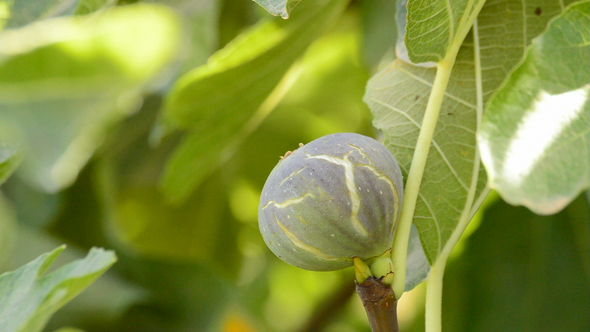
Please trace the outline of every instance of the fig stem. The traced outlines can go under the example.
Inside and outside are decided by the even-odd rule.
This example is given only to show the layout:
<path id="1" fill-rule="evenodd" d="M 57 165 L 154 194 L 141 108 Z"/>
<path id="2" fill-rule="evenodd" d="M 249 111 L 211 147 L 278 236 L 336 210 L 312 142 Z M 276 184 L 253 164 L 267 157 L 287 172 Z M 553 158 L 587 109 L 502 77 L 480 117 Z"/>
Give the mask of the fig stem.
<path id="1" fill-rule="evenodd" d="M 356 290 L 363 303 L 371 328 L 373 332 L 399 332 L 397 316 L 397 300 L 394 292 L 391 286 L 382 282 L 380 278 L 370 277 L 360 283 L 356 282 Z"/>
<path id="2" fill-rule="evenodd" d="M 372 276 L 372 274 L 371 270 L 367 264 L 358 257 L 354 257 L 353 259 L 355 270 L 355 280 L 359 283 L 360 283 L 364 282 L 367 278 Z"/>

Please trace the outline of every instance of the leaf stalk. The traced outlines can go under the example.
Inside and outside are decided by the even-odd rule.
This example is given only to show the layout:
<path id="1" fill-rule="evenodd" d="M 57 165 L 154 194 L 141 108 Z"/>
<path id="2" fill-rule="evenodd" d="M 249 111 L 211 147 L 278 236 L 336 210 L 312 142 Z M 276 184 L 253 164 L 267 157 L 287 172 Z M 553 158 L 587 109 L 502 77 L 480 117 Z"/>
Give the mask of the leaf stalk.
<path id="1" fill-rule="evenodd" d="M 454 57 L 448 57 L 437 64 L 437 72 L 425 112 L 408 176 L 405 187 L 400 220 L 398 224 L 394 240 L 392 254 L 392 258 L 394 273 L 393 290 L 400 298 L 405 289 L 407 257 L 409 238 L 414 212 L 416 205 L 427 159 L 447 86 L 449 81 L 454 63 Z"/>

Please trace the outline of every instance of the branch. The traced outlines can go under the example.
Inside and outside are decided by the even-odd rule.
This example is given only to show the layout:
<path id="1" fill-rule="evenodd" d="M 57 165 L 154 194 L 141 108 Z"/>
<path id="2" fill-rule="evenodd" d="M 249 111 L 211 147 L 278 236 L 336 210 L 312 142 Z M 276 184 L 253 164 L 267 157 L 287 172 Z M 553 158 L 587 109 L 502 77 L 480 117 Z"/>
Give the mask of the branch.
<path id="1" fill-rule="evenodd" d="M 361 283 L 356 283 L 356 288 L 365 308 L 371 328 L 373 332 L 399 332 L 397 317 L 397 300 L 391 285 L 381 282 L 381 280 L 371 276 Z"/>

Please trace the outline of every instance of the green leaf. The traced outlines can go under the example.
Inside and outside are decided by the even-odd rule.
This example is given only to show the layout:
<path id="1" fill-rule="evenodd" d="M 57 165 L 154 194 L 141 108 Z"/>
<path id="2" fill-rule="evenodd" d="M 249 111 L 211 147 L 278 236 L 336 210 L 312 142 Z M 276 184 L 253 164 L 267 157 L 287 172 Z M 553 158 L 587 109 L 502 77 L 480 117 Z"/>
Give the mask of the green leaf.
<path id="1" fill-rule="evenodd" d="M 406 32 L 404 41 L 407 48 L 410 60 L 415 63 L 432 62 L 439 62 L 444 59 L 452 47 L 458 47 L 471 27 L 473 20 L 478 13 L 485 0 L 453 0 L 443 1 L 417 0 L 413 1 L 409 0 L 407 4 L 407 19 Z"/>
<path id="2" fill-rule="evenodd" d="M 590 185 L 590 71 L 590 3 L 586 1 L 570 7 L 553 21 L 545 32 L 533 40 L 525 59 L 491 100 L 482 122 L 478 140 L 483 162 L 488 172 L 490 187 L 495 188 L 507 202 L 516 205 L 524 205 L 537 214 L 550 214 L 558 212 Z"/>
<path id="3" fill-rule="evenodd" d="M 560 213 L 550 216 L 536 215 L 524 208 L 511 206 L 499 199 L 484 212 L 481 226 L 466 240 L 464 253 L 449 261 L 445 274 L 443 301 L 443 331 L 463 332 L 515 331 L 522 332 L 587 331 L 590 323 L 590 264 L 590 209 L 584 197 L 579 197 Z"/>
<path id="4" fill-rule="evenodd" d="M 19 29 L 7 30 L 0 33 L 0 120 L 12 127 L 24 140 L 23 144 L 26 154 L 19 172 L 30 183 L 48 192 L 55 192 L 73 182 L 79 171 L 101 143 L 109 126 L 123 118 L 136 108 L 141 91 L 173 56 L 179 41 L 179 28 L 176 15 L 167 7 L 152 5 L 129 5 L 91 15 L 60 18 L 38 22 Z"/>
<path id="5" fill-rule="evenodd" d="M 303 0 L 253 0 L 256 2 L 270 13 L 276 16 L 280 16 L 284 19 L 288 19 L 291 11 L 298 3 Z"/>
<path id="6" fill-rule="evenodd" d="M 68 264 L 47 275 L 43 275 L 54 261 L 65 248 L 65 246 L 61 246 L 49 253 L 44 254 L 28 264 L 12 272 L 6 273 L 0 276 L 0 322 L 0 326 L 7 332 L 34 332 L 41 331 L 51 316 L 56 311 L 87 287 L 116 261 L 116 257 L 113 252 L 95 248 L 91 249 L 86 258 Z"/>
<path id="7" fill-rule="evenodd" d="M 64 326 L 73 326 L 90 329 L 94 331 L 110 331 L 115 324 L 121 320 L 122 313 L 128 310 L 141 301 L 145 300 L 147 294 L 145 290 L 131 283 L 127 277 L 117 273 L 109 272 L 94 281 L 91 286 L 83 291 L 52 315 L 43 331 L 51 331 Z M 65 242 L 76 242 L 76 247 L 68 247 L 52 265 L 61 266 L 68 262 L 82 259 L 88 254 L 88 250 L 82 249 L 86 245 L 79 246 L 80 242 L 78 237 L 66 238 L 69 234 L 57 233 L 53 226 L 50 230 L 33 227 L 25 221 L 19 218 L 19 223 L 17 231 L 18 238 L 10 255 L 5 256 L 9 261 L 8 268 L 0 271 L 5 272 L 24 265 L 39 255 L 40 252 L 48 252 Z M 86 223 L 83 219 L 69 219 L 69 225 Z M 121 268 L 124 258 L 118 254 L 116 267 Z M 100 229 L 95 227 L 84 231 L 88 232 L 101 233 Z M 101 214 L 94 211 L 88 211 L 87 214 Z M 89 187 L 86 191 L 94 191 Z M 84 219 L 90 217 L 82 215 Z M 83 226 L 76 226 L 79 230 Z M 70 213 L 71 218 L 76 217 Z M 93 329 L 89 328 L 91 322 Z"/>
<path id="8" fill-rule="evenodd" d="M 161 120 L 162 128 L 165 133 L 177 128 L 190 130 L 167 164 L 163 180 L 164 192 L 171 201 L 180 203 L 197 187 L 200 182 L 230 156 L 246 135 L 258 126 L 260 122 L 274 107 L 288 89 L 294 79 L 287 75 L 286 79 L 279 83 L 291 66 L 317 37 L 339 17 L 347 3 L 337 0 L 322 0 L 303 4 L 301 14 L 287 21 L 278 19 L 263 21 L 212 56 L 206 65 L 198 68 L 179 79 L 166 101 Z"/>
<path id="9" fill-rule="evenodd" d="M 413 221 L 417 228 L 428 260 L 432 265 L 457 226 L 458 220 L 464 212 L 467 217 L 473 216 L 487 194 L 485 170 L 480 164 L 480 158 L 477 152 L 475 134 L 477 126 L 483 115 L 483 110 L 492 93 L 500 86 L 510 69 L 520 61 L 530 40 L 544 30 L 549 19 L 563 11 L 560 1 L 529 1 L 523 9 L 521 2 L 487 3 L 482 9 L 472 32 L 468 34 L 458 54 L 443 102 L 421 186 Z M 405 176 L 410 166 L 426 105 L 436 73 L 436 69 L 417 67 L 397 60 L 369 81 L 365 98 L 375 116 L 374 125 L 384 132 L 385 143 L 396 157 Z M 537 15 L 536 8 L 542 8 L 542 15 Z M 514 32 L 506 35 L 505 30 Z"/>

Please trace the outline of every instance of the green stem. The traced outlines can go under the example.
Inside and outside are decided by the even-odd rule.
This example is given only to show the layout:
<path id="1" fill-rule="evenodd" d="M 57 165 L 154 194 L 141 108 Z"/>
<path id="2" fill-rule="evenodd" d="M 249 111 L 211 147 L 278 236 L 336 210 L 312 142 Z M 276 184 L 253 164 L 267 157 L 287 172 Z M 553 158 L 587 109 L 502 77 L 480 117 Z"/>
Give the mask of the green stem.
<path id="1" fill-rule="evenodd" d="M 450 59 L 445 59 L 437 64 L 437 72 L 426 109 L 423 120 L 405 187 L 400 220 L 397 226 L 392 253 L 392 258 L 394 273 L 393 288 L 399 299 L 405 290 L 406 268 L 407 252 L 411 227 L 415 208 L 426 163 L 445 93 L 451 74 L 452 69 L 454 62 L 454 56 Z"/>
<path id="2" fill-rule="evenodd" d="M 426 294 L 425 316 L 426 322 L 426 327 L 425 331 L 430 332 L 442 332 L 442 326 L 441 315 L 442 301 L 443 279 L 447 260 L 456 244 L 467 227 L 471 219 L 471 208 L 465 208 L 456 227 L 442 250 L 437 257 L 434 265 L 432 265 L 426 282 L 427 287 Z M 473 206 L 474 189 L 466 203 L 466 206 Z M 478 200 L 477 204 L 481 204 L 483 200 Z M 476 156 L 479 157 L 478 153 Z"/>
<path id="3" fill-rule="evenodd" d="M 466 36 L 486 1 L 482 0 L 475 2 L 470 0 L 467 5 L 467 14 L 462 17 L 459 23 L 458 31 L 453 39 L 444 59 L 437 64 L 437 71 L 427 106 L 417 142 L 405 187 L 401 215 L 393 242 L 392 259 L 394 270 L 394 281 L 392 286 L 399 299 L 405 290 L 407 252 L 412 221 L 423 175 L 430 147 L 446 90 L 457 54 Z"/>
<path id="4" fill-rule="evenodd" d="M 442 320 L 441 320 L 443 280 L 446 263 L 446 260 L 439 260 L 431 268 L 426 284 L 427 288 L 426 290 L 425 313 L 425 331 L 430 332 L 438 332 L 442 331 Z"/>

